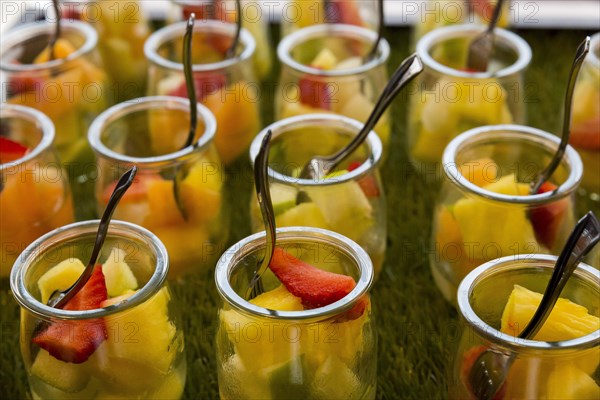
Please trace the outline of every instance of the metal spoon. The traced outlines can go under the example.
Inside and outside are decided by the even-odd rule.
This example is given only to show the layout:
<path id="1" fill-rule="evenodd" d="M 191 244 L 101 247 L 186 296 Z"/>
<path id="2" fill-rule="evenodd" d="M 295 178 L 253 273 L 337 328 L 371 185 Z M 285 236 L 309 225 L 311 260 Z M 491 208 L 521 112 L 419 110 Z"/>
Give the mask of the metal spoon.
<path id="1" fill-rule="evenodd" d="M 188 136 L 183 148 L 190 146 L 193 142 L 195 137 L 197 125 L 197 100 L 192 68 L 192 56 L 191 45 L 195 20 L 195 13 L 191 13 L 187 22 L 183 45 L 183 52 L 182 56 L 184 69 L 185 80 L 190 106 L 190 123 Z"/>
<path id="2" fill-rule="evenodd" d="M 61 33 L 61 16 L 59 4 L 59 0 L 53 0 L 52 2 L 56 20 L 55 29 L 54 33 L 50 39 L 48 46 L 49 46 L 49 59 L 54 61 L 55 57 L 55 45 L 59 38 Z"/>
<path id="3" fill-rule="evenodd" d="M 246 293 L 246 299 L 252 299 L 264 291 L 262 286 L 261 277 L 267 269 L 273 256 L 276 242 L 276 231 L 275 218 L 268 183 L 268 161 L 270 142 L 272 132 L 269 130 L 262 141 L 260 149 L 255 160 L 254 167 L 255 186 L 257 197 L 261 211 L 266 233 L 266 243 L 265 254 L 251 281 L 248 289 Z"/>
<path id="4" fill-rule="evenodd" d="M 530 194 L 536 194 L 543 183 L 549 179 L 560 164 L 569 142 L 573 95 L 578 75 L 584 60 L 590 49 L 590 38 L 588 35 L 578 47 L 570 72 L 567 90 L 565 95 L 564 114 L 561 142 L 553 158 L 548 166 L 543 171 L 539 173 L 535 180 L 531 184 Z"/>
<path id="5" fill-rule="evenodd" d="M 111 196 L 100 221 L 93 250 L 86 268 L 76 282 L 69 288 L 63 291 L 55 291 L 51 296 L 47 304 L 51 307 L 57 308 L 61 308 L 79 292 L 87 282 L 91 276 L 102 247 L 104 243 L 108 230 L 110 221 L 114 211 L 120 200 L 131 185 L 137 172 L 137 167 L 134 166 L 121 176 Z"/>
<path id="6" fill-rule="evenodd" d="M 578 222 L 570 236 L 557 261 L 554 270 L 539 306 L 529 323 L 519 335 L 520 339 L 531 339 L 537 334 L 550 314 L 568 280 L 582 260 L 600 240 L 600 223 L 594 213 L 590 211 Z M 469 381 L 471 389 L 476 398 L 480 400 L 491 400 L 502 386 L 508 374 L 515 357 L 514 353 L 509 355 L 495 351 L 491 349 L 487 349 L 478 356 L 469 373 Z"/>
<path id="7" fill-rule="evenodd" d="M 474 40 L 470 44 L 468 49 L 467 68 L 468 69 L 475 72 L 486 72 L 488 68 L 488 64 L 492 54 L 494 38 L 494 30 L 501 14 L 502 7 L 504 0 L 498 0 L 492 17 L 486 30 L 482 33 L 476 36 Z"/>
<path id="8" fill-rule="evenodd" d="M 226 58 L 231 58 L 235 56 L 235 53 L 238 46 L 242 25 L 242 13 L 241 0 L 236 0 L 236 16 L 237 14 L 236 23 L 236 32 L 233 41 L 231 45 L 226 52 L 225 55 Z"/>
<path id="9" fill-rule="evenodd" d="M 352 153 L 361 145 L 395 97 L 410 81 L 423 71 L 423 65 L 419 57 L 415 53 L 402 62 L 402 63 L 394 73 L 387 84 L 360 132 L 356 135 L 348 145 L 332 155 L 328 156 L 315 156 L 306 163 L 301 171 L 300 178 L 305 179 L 322 179 L 327 175 L 341 162 Z"/>
<path id="10" fill-rule="evenodd" d="M 383 36 L 385 26 L 384 17 L 384 9 L 383 0 L 377 0 L 378 12 L 378 34 L 377 38 L 369 52 L 364 58 L 363 62 L 365 63 L 370 61 L 374 59 L 377 53 L 378 48 L 380 43 Z"/>

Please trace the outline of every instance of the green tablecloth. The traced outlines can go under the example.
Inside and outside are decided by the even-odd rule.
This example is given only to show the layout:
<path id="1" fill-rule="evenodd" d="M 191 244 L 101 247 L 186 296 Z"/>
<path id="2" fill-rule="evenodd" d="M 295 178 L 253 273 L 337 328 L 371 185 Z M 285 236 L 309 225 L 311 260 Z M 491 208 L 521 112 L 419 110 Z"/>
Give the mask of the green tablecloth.
<path id="1" fill-rule="evenodd" d="M 372 290 L 379 340 L 377 398 L 398 398 L 433 399 L 446 397 L 447 367 L 459 334 L 457 315 L 453 308 L 442 299 L 433 282 L 428 265 L 428 248 L 432 208 L 436 195 L 436 184 L 427 183 L 412 169 L 406 157 L 405 132 L 406 96 L 400 95 L 394 105 L 394 131 L 389 158 L 382 170 L 388 201 L 388 247 L 384 272 Z M 587 32 L 579 31 L 530 31 L 517 32 L 529 42 L 533 51 L 533 61 L 526 75 L 527 83 L 523 89 L 527 92 L 529 125 L 552 132 L 559 132 L 567 76 L 575 48 Z M 185 399 L 218 398 L 214 351 L 214 321 L 219 301 L 213 283 L 207 284 L 199 278 L 174 287 L 176 295 L 185 306 L 184 323 L 188 368 Z M 24 399 L 27 391 L 27 382 L 19 350 L 19 317 L 18 308 L 10 293 L 7 280 L 2 280 L 0 296 L 0 399 Z M 228 196 L 236 212 L 232 219 L 232 237 L 237 240 L 249 233 L 247 208 L 252 185 L 248 178 L 249 174 L 239 172 L 250 167 L 241 164 L 236 167 L 238 172 L 230 182 Z M 409 33 L 408 29 L 391 29 L 386 33 L 392 48 L 392 56 L 389 66 L 392 71 L 408 53 Z M 269 82 L 266 89 L 264 122 L 272 122 L 272 94 L 276 82 Z M 596 203 L 595 212 L 600 211 Z"/>

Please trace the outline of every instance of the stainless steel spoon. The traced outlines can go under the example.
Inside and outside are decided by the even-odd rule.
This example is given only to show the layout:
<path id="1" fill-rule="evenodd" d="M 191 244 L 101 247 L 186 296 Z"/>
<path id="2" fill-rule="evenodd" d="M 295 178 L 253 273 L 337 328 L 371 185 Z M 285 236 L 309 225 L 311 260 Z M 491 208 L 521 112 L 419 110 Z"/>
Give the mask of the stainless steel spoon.
<path id="1" fill-rule="evenodd" d="M 504 0 L 498 0 L 492 17 L 486 30 L 482 33 L 476 36 L 474 40 L 470 44 L 468 50 L 467 65 L 467 69 L 476 72 L 487 72 L 489 61 L 493 51 L 494 35 L 494 31 L 500 16 Z"/>
<path id="2" fill-rule="evenodd" d="M 235 56 L 239 41 L 242 25 L 242 13 L 241 0 L 236 0 L 236 16 L 237 14 L 236 22 L 236 32 L 233 41 L 231 45 L 226 52 L 225 58 L 231 58 Z"/>
<path id="3" fill-rule="evenodd" d="M 562 130 L 562 136 L 560 144 L 549 165 L 542 171 L 538 175 L 533 182 L 532 180 L 530 194 L 536 194 L 543 183 L 549 179 L 560 164 L 566 150 L 570 136 L 572 105 L 574 90 L 578 75 L 584 60 L 590 49 L 590 38 L 588 35 L 577 49 L 575 57 L 570 72 L 568 84 L 565 96 L 564 111 L 564 116 Z"/>
<path id="4" fill-rule="evenodd" d="M 392 76 L 387 84 L 360 132 L 356 135 L 348 145 L 332 155 L 328 156 L 314 156 L 304 165 L 299 178 L 306 179 L 322 179 L 330 173 L 340 163 L 360 146 L 377 123 L 381 117 L 398 93 L 413 79 L 423 71 L 423 65 L 419 57 L 415 53 L 404 60 Z"/>
<path id="5" fill-rule="evenodd" d="M 378 48 L 380 43 L 383 36 L 385 26 L 384 17 L 384 7 L 383 0 L 377 0 L 378 12 L 378 34 L 377 38 L 369 52 L 364 58 L 364 63 L 368 62 L 374 59 L 377 53 Z"/>
<path id="6" fill-rule="evenodd" d="M 579 221 L 571 234 L 556 263 L 554 270 L 539 306 L 529 323 L 519 335 L 520 339 L 531 339 L 537 334 L 550 314 L 568 280 L 582 260 L 600 240 L 600 223 L 594 213 L 590 211 Z M 489 400 L 493 398 L 505 381 L 515 357 L 514 353 L 509 355 L 495 351 L 491 349 L 487 349 L 478 356 L 469 373 L 469 383 L 474 396 L 480 400 Z"/>
<path id="7" fill-rule="evenodd" d="M 269 130 L 262 141 L 261 146 L 254 163 L 255 188 L 266 232 L 266 241 L 265 254 L 251 281 L 248 289 L 246 293 L 246 299 L 252 299 L 264 291 L 261 281 L 261 277 L 267 269 L 270 263 L 274 253 L 276 241 L 276 230 L 275 219 L 268 181 L 268 164 L 270 141 L 273 133 Z"/>
<path id="8" fill-rule="evenodd" d="M 134 166 L 125 173 L 119 180 L 110 198 L 99 224 L 94 246 L 86 268 L 76 282 L 70 287 L 63 291 L 55 291 L 51 296 L 47 304 L 51 307 L 57 308 L 61 308 L 79 292 L 87 282 L 91 276 L 95 266 L 106 237 L 111 219 L 115 209 L 122 197 L 134 181 L 135 176 L 138 168 Z"/>
<path id="9" fill-rule="evenodd" d="M 53 0 L 52 2 L 56 20 L 55 27 L 55 31 L 50 40 L 48 45 L 49 49 L 49 59 L 54 61 L 55 57 L 55 45 L 60 37 L 61 33 L 61 16 L 59 4 L 59 0 Z"/>

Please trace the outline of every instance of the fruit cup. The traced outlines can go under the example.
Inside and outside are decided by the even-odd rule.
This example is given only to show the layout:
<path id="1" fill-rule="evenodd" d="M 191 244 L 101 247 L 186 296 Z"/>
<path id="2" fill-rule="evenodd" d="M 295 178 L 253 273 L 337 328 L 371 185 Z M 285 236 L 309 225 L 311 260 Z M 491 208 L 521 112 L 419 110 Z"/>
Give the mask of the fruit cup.
<path id="1" fill-rule="evenodd" d="M 408 117 L 408 141 L 409 155 L 416 169 L 423 174 L 440 171 L 440 163 L 444 149 L 449 142 L 459 134 L 469 129 L 484 125 L 524 123 L 525 109 L 529 87 L 523 84 L 523 73 L 531 59 L 531 50 L 527 43 L 517 35 L 502 29 L 495 29 L 494 57 L 490 60 L 490 70 L 484 73 L 474 73 L 466 70 L 466 62 L 468 43 L 485 28 L 478 25 L 459 25 L 436 29 L 422 38 L 417 45 L 417 53 L 423 61 L 425 69 L 416 79 L 416 93 L 411 96 Z"/>
<path id="2" fill-rule="evenodd" d="M 378 13 L 376 0 L 365 1 L 361 0 L 291 0 L 282 8 L 281 15 L 281 37 L 284 37 L 302 28 L 322 24 L 344 24 L 357 26 L 367 28 L 376 31 L 378 28 L 378 22 L 377 17 Z"/>
<path id="3" fill-rule="evenodd" d="M 464 133 L 453 140 L 445 150 L 443 160 L 445 178 L 434 210 L 430 257 L 430 267 L 436 284 L 448 301 L 454 302 L 456 289 L 461 280 L 474 268 L 489 260 L 508 255 L 535 253 L 559 254 L 576 222 L 574 196 L 582 176 L 582 162 L 576 151 L 569 145 L 560 164 L 550 180 L 543 184 L 537 194 L 530 195 L 530 184 L 549 163 L 559 144 L 560 139 L 546 132 L 529 127 L 513 125 L 500 125 L 477 128 Z"/>
<path id="4" fill-rule="evenodd" d="M 104 209 L 119 177 L 134 164 L 138 167 L 137 177 L 132 186 L 124 196 L 115 212 L 114 217 L 141 225 L 150 230 L 164 243 L 169 253 L 170 263 L 170 278 L 180 277 L 185 273 L 196 271 L 208 272 L 213 268 L 227 238 L 228 229 L 227 214 L 222 202 L 223 179 L 221 165 L 213 143 L 216 125 L 214 117 L 204 106 L 198 105 L 198 126 L 194 145 L 184 148 L 189 129 L 189 101 L 175 97 L 157 97 L 142 98 L 114 106 L 97 118 L 90 129 L 89 139 L 98 159 L 99 177 L 96 183 L 96 198 L 99 210 Z"/>
<path id="5" fill-rule="evenodd" d="M 217 367 L 220 397 L 224 399 L 281 399 L 290 397 L 306 399 L 374 399 L 376 390 L 376 334 L 368 292 L 373 278 L 372 264 L 364 250 L 347 238 L 329 231 L 313 228 L 291 227 L 277 230 L 277 247 L 269 268 L 263 276 L 262 281 L 265 292 L 249 301 L 245 300 L 249 283 L 264 254 L 266 233 L 262 232 L 244 239 L 225 252 L 217 264 L 215 279 L 223 304 L 219 312 L 218 330 L 216 337 Z"/>
<path id="6" fill-rule="evenodd" d="M 242 26 L 247 29 L 254 39 L 256 43 L 256 51 L 253 57 L 253 62 L 257 77 L 261 80 L 265 80 L 268 76 L 272 69 L 271 52 L 271 42 L 268 25 L 269 17 L 268 10 L 262 8 L 260 1 L 246 0 L 242 0 L 241 4 L 243 17 Z M 197 20 L 208 20 L 213 19 L 231 23 L 236 23 L 237 19 L 237 14 L 235 1 L 231 0 L 172 0 L 173 6 L 174 21 L 188 20 L 190 13 L 195 13 Z"/>
<path id="7" fill-rule="evenodd" d="M 239 46 L 242 50 L 236 57 L 228 59 L 223 57 L 234 36 L 237 27 L 233 24 L 210 20 L 195 23 L 192 45 L 192 67 L 198 101 L 206 106 L 216 116 L 217 126 L 215 144 L 222 162 L 228 166 L 247 150 L 252 140 L 261 127 L 260 114 L 260 88 L 255 76 L 251 59 L 254 55 L 256 46 L 251 34 L 243 28 L 241 32 Z M 182 41 L 186 27 L 186 22 L 180 22 L 166 27 L 152 34 L 145 44 L 145 55 L 150 60 L 149 75 L 149 94 L 175 96 L 187 98 L 187 94 L 182 61 Z"/>
<path id="8" fill-rule="evenodd" d="M 56 129 L 56 139 L 54 145 L 63 164 L 69 166 L 68 174 L 72 177 L 83 176 L 94 158 L 85 137 L 87 130 L 93 119 L 104 110 L 107 98 L 107 76 L 101 65 L 100 58 L 97 50 L 98 36 L 95 30 L 88 24 L 78 21 L 66 19 L 61 23 L 61 35 L 55 46 L 55 60 L 49 60 L 49 40 L 55 29 L 54 25 L 44 21 L 26 24 L 3 35 L 0 59 L 0 70 L 6 76 L 7 82 L 3 95 L 8 103 L 28 106 L 43 112 L 52 120 Z"/>
<path id="9" fill-rule="evenodd" d="M 307 116 L 291 117 L 277 122 L 266 128 L 253 141 L 250 151 L 251 160 L 256 159 L 262 139 L 268 130 L 272 131 L 269 165 L 270 189 L 277 226 L 309 226 L 332 230 L 353 240 L 363 247 L 373 261 L 375 278 L 381 273 L 386 247 L 386 200 L 378 168 L 382 153 L 381 142 L 375 133 L 371 133 L 361 147 L 324 180 L 302 179 L 297 178 L 304 164 L 315 155 L 330 155 L 343 147 L 359 132 L 363 125 L 359 122 L 345 117 L 327 114 L 314 114 Z M 252 198 L 250 208 L 252 230 L 256 232 L 264 229 L 261 215 L 257 201 Z"/>
<path id="10" fill-rule="evenodd" d="M 390 53 L 390 46 L 386 40 L 382 38 L 375 56 L 372 60 L 365 62 L 364 58 L 376 40 L 378 34 L 368 29 L 350 25 L 332 24 L 323 24 L 302 29 L 284 38 L 278 46 L 278 56 L 282 64 L 279 86 L 276 93 L 275 110 L 276 118 L 281 119 L 298 115 L 327 112 L 346 116 L 365 123 L 388 80 L 386 66 Z M 390 140 L 391 122 L 388 111 L 383 115 L 374 129 L 383 143 L 384 153 L 387 151 Z"/>
<path id="11" fill-rule="evenodd" d="M 580 264 L 562 292 L 561 296 L 549 317 L 532 341 L 514 337 L 524 329 L 536 310 L 553 271 L 557 256 L 534 254 L 514 255 L 491 261 L 475 269 L 462 281 L 458 290 L 458 309 L 461 319 L 461 329 L 449 381 L 449 399 L 474 399 L 469 373 L 473 364 L 481 353 L 487 349 L 514 359 L 504 384 L 493 399 L 593 399 L 600 397 L 600 388 L 594 377 L 600 361 L 600 311 L 598 301 L 600 294 L 600 272 L 586 264 Z"/>
<path id="12" fill-rule="evenodd" d="M 68 180 L 65 172 L 61 168 L 53 148 L 55 131 L 54 126 L 48 117 L 36 110 L 23 106 L 3 104 L 0 111 L 0 277 L 7 277 L 16 259 L 26 247 L 38 237 L 60 226 L 73 222 L 74 218 L 72 202 Z"/>
<path id="13" fill-rule="evenodd" d="M 179 399 L 182 395 L 186 373 L 183 333 L 177 304 L 173 301 L 166 279 L 169 263 L 165 247 L 152 233 L 138 226 L 120 221 L 112 222 L 97 264 L 89 281 L 61 310 L 45 305 L 54 290 L 65 290 L 73 284 L 83 271 L 93 249 L 99 220 L 92 220 L 64 226 L 44 235 L 29 246 L 17 260 L 11 274 L 11 289 L 21 308 L 20 346 L 33 399 L 134 398 L 161 399 Z"/>
<path id="14" fill-rule="evenodd" d="M 593 201 L 600 201 L 600 154 L 600 33 L 596 33 L 592 38 L 588 55 L 582 67 L 575 89 L 574 95 L 571 128 L 570 144 L 577 149 L 584 163 L 584 173 L 581 188 Z"/>

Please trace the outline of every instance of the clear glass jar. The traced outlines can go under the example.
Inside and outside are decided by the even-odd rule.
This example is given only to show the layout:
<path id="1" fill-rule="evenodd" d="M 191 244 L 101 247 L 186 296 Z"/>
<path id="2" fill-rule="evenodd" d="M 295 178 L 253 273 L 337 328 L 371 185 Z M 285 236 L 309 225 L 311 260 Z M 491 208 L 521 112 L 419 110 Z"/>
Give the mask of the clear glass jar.
<path id="1" fill-rule="evenodd" d="M 242 0 L 241 4 L 243 17 L 242 26 L 250 32 L 256 43 L 256 51 L 253 57 L 254 69 L 258 78 L 262 81 L 266 79 L 271 71 L 272 67 L 271 46 L 271 40 L 268 27 L 269 19 L 268 11 L 264 10 L 261 6 L 261 2 L 254 0 Z M 174 11 L 172 21 L 180 21 L 188 18 L 191 13 L 195 13 L 197 20 L 202 20 L 215 19 L 223 22 L 236 23 L 237 19 L 237 13 L 235 1 L 231 0 L 172 0 Z"/>
<path id="2" fill-rule="evenodd" d="M 600 33 L 596 33 L 592 38 L 589 53 L 583 65 L 575 88 L 572 113 L 570 144 L 577 149 L 584 163 L 584 173 L 581 188 L 593 201 L 600 202 L 600 154 Z"/>
<path id="3" fill-rule="evenodd" d="M 470 365 L 483 350 L 488 349 L 514 359 L 504 385 L 497 398 L 518 399 L 584 399 L 597 398 L 600 389 L 592 377 L 599 363 L 600 329 L 589 334 L 569 340 L 548 342 L 544 341 L 519 339 L 500 328 L 506 303 L 516 284 L 535 292 L 543 293 L 553 270 L 557 257 L 548 255 L 527 254 L 516 256 L 509 256 L 486 263 L 472 272 L 462 281 L 458 291 L 458 310 L 462 321 L 460 334 L 449 381 L 449 399 L 467 399 L 472 398 L 468 376 Z M 591 315 L 598 317 L 600 313 L 598 302 L 600 295 L 600 272 L 588 265 L 580 264 L 560 296 L 587 308 Z"/>
<path id="4" fill-rule="evenodd" d="M 375 399 L 377 367 L 376 334 L 368 292 L 372 283 L 373 271 L 369 257 L 359 246 L 342 236 L 329 231 L 312 228 L 292 227 L 277 229 L 277 244 L 294 256 L 321 269 L 351 276 L 357 283 L 353 290 L 343 298 L 327 306 L 301 311 L 280 311 L 264 308 L 247 301 L 243 297 L 258 263 L 264 254 L 265 244 L 265 232 L 259 233 L 242 240 L 224 253 L 217 265 L 215 279 L 223 304 L 219 312 L 219 324 L 216 337 L 217 367 L 220 395 L 222 399 L 288 398 L 290 394 L 305 399 L 329 399 L 334 398 Z M 262 278 L 265 291 L 273 290 L 280 282 L 268 270 Z M 365 300 L 364 311 L 358 316 L 350 317 L 348 313 Z"/>
<path id="5" fill-rule="evenodd" d="M 147 75 L 139 71 L 147 71 L 147 60 L 143 52 L 144 43 L 150 33 L 150 25 L 142 9 L 140 0 L 117 1 L 111 0 L 80 0 L 74 1 L 68 0 L 61 3 L 63 18 L 80 19 L 92 25 L 98 33 L 99 37 L 98 47 L 107 73 L 112 81 L 111 91 L 113 92 L 110 105 L 145 95 Z"/>
<path id="6" fill-rule="evenodd" d="M 484 125 L 524 123 L 527 88 L 523 81 L 524 72 L 531 60 L 531 49 L 525 41 L 515 34 L 502 29 L 495 29 L 494 55 L 490 63 L 489 73 L 472 73 L 465 70 L 468 43 L 483 30 L 484 26 L 472 25 L 460 25 L 440 28 L 424 36 L 417 45 L 417 53 L 423 61 L 425 69 L 415 80 L 417 86 L 415 94 L 411 96 L 409 106 L 407 135 L 410 158 L 417 170 L 422 173 L 438 170 L 444 148 L 457 135 L 469 129 Z"/>
<path id="7" fill-rule="evenodd" d="M 25 250 L 16 262 L 11 275 L 11 289 L 21 308 L 20 335 L 21 351 L 28 377 L 32 397 L 36 399 L 63 398 L 145 398 L 178 399 L 182 396 L 186 373 L 186 360 L 184 350 L 184 341 L 179 309 L 166 282 L 169 261 L 165 248 L 153 234 L 138 226 L 120 221 L 112 221 L 99 259 L 106 271 L 116 249 L 125 255 L 124 259 L 138 284 L 138 290 L 119 297 L 110 298 L 101 303 L 102 307 L 82 311 L 52 308 L 46 305 L 42 287 L 50 281 L 57 284 L 67 276 L 55 274 L 50 280 L 46 274 L 51 268 L 75 258 L 86 264 L 93 248 L 99 220 L 92 220 L 61 227 L 40 238 Z M 85 361 L 69 362 L 61 361 L 66 353 L 53 355 L 34 342 L 39 336 L 55 328 L 56 339 L 72 342 L 97 341 Z M 78 278 L 79 272 L 70 281 Z M 46 329 L 43 324 L 51 324 Z"/>
<path id="8" fill-rule="evenodd" d="M 106 108 L 108 93 L 108 81 L 97 50 L 98 34 L 89 24 L 69 19 L 62 21 L 60 38 L 55 47 L 56 60 L 48 61 L 48 42 L 55 29 L 54 25 L 45 21 L 30 23 L 9 31 L 3 35 L 0 59 L 0 69 L 8 82 L 2 93 L 2 100 L 12 104 L 28 106 L 43 112 L 52 120 L 56 129 L 56 137 L 54 145 L 64 165 L 69 164 L 69 176 L 82 176 L 93 157 L 85 136 L 87 130 L 93 119 Z"/>
<path id="9" fill-rule="evenodd" d="M 281 11 L 281 37 L 284 37 L 302 28 L 322 24 L 344 24 L 357 26 L 367 28 L 374 31 L 378 30 L 378 19 L 377 0 L 291 0 L 284 5 Z"/>
<path id="10" fill-rule="evenodd" d="M 260 108 L 260 87 L 256 79 L 251 59 L 255 51 L 256 46 L 251 34 L 243 28 L 240 37 L 241 52 L 234 58 L 224 59 L 224 52 L 228 47 L 235 33 L 236 25 L 212 20 L 195 22 L 192 51 L 193 71 L 198 101 L 203 104 L 214 114 L 217 121 L 215 144 L 222 162 L 229 165 L 247 151 L 252 140 L 261 127 Z M 145 44 L 145 53 L 150 62 L 148 95 L 166 95 L 188 98 L 181 57 L 186 22 L 180 22 L 166 27 L 152 34 Z"/>
<path id="11" fill-rule="evenodd" d="M 0 126 L 3 140 L 7 139 L 28 148 L 25 154 L 19 154 L 17 159 L 5 161 L 0 158 L 0 277 L 7 277 L 16 259 L 29 244 L 42 235 L 58 227 L 74 221 L 73 206 L 69 183 L 65 172 L 61 167 L 53 147 L 55 131 L 52 122 L 42 113 L 28 107 L 6 104 L 0 106 Z"/>
<path id="12" fill-rule="evenodd" d="M 280 43 L 277 51 L 282 68 L 275 101 L 275 115 L 277 120 L 293 116 L 315 113 L 332 112 L 365 122 L 388 81 L 386 65 L 390 54 L 390 45 L 384 38 L 380 43 L 376 56 L 366 63 L 363 58 L 370 50 L 377 37 L 376 33 L 368 29 L 350 25 L 332 24 L 323 24 L 302 29 L 286 37 Z M 391 120 L 388 109 L 383 115 L 374 129 L 383 143 L 384 153 L 388 150 L 391 130 Z"/>
<path id="13" fill-rule="evenodd" d="M 464 133 L 453 140 L 445 150 L 443 160 L 445 178 L 434 210 L 430 257 L 430 267 L 436 284 L 448 301 L 454 302 L 456 290 L 461 280 L 474 268 L 489 260 L 504 256 L 529 253 L 544 253 L 559 254 L 576 222 L 574 195 L 582 176 L 582 162 L 576 151 L 569 145 L 559 167 L 550 179 L 555 189 L 530 196 L 530 183 L 550 162 L 560 142 L 559 138 L 546 132 L 529 127 L 513 125 L 500 125 L 477 128 Z"/>
<path id="14" fill-rule="evenodd" d="M 99 177 L 96 182 L 96 198 L 99 211 L 104 209 L 119 177 L 134 164 L 138 167 L 136 181 L 122 199 L 114 214 L 115 218 L 125 220 L 143 226 L 156 234 L 169 251 L 170 266 L 169 278 L 180 277 L 186 273 L 211 271 L 227 240 L 229 215 L 223 205 L 223 191 L 224 173 L 213 143 L 216 125 L 214 117 L 204 106 L 198 104 L 198 126 L 194 145 L 183 148 L 188 135 L 189 125 L 189 100 L 174 97 L 159 96 L 142 98 L 114 106 L 99 116 L 93 123 L 89 133 L 89 140 L 98 158 Z"/>
<path id="15" fill-rule="evenodd" d="M 381 142 L 373 131 L 360 148 L 324 180 L 298 179 L 299 173 L 304 165 L 315 155 L 330 155 L 344 147 L 362 128 L 362 124 L 349 118 L 327 114 L 314 114 L 309 116 L 300 116 L 284 119 L 265 128 L 253 141 L 250 151 L 251 163 L 256 159 L 262 139 L 268 130 L 272 131 L 271 147 L 269 161 L 270 190 L 275 214 L 275 219 L 277 227 L 292 226 L 309 226 L 332 230 L 353 240 L 363 247 L 373 261 L 375 278 L 380 275 L 385 255 L 387 236 L 386 201 L 378 166 L 382 155 Z M 257 200 L 252 198 L 250 208 L 252 230 L 256 232 L 265 229 Z M 314 140 L 315 135 L 319 137 L 319 141 Z"/>

